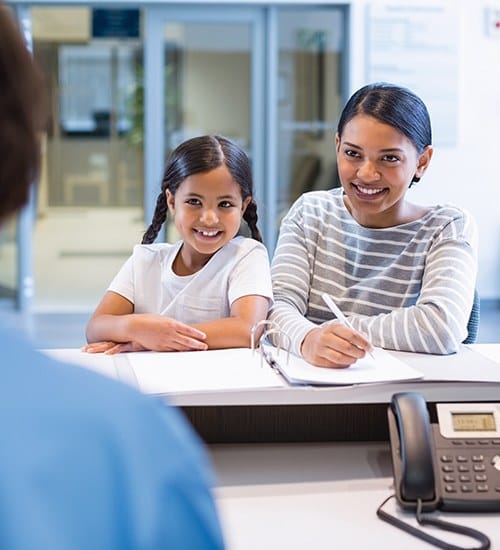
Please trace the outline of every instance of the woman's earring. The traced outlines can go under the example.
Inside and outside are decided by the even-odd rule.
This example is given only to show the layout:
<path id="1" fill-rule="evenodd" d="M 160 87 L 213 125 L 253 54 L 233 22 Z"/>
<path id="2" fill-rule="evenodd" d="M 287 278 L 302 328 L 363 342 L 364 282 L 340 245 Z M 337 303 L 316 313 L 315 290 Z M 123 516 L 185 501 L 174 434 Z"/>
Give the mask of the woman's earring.
<path id="1" fill-rule="evenodd" d="M 413 187 L 414 184 L 419 182 L 421 178 L 415 175 L 414 175 L 409 185 L 409 188 Z"/>

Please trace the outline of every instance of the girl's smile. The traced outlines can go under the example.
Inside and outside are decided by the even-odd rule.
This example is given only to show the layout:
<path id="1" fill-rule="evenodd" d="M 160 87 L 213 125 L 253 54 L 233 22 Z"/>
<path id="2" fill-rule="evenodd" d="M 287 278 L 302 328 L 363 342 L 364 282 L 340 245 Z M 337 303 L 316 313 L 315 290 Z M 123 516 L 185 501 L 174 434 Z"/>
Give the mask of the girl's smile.
<path id="1" fill-rule="evenodd" d="M 211 231 L 198 229 L 197 231 L 204 237 L 209 237 L 207 238 L 214 237 L 219 234 L 219 231 Z"/>

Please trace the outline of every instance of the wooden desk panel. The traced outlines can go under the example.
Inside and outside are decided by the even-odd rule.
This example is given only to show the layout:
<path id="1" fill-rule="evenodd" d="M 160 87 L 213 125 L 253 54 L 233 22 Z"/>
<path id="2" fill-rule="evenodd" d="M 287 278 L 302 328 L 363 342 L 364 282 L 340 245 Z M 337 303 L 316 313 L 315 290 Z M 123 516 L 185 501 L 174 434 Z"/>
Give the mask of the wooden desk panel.
<path id="1" fill-rule="evenodd" d="M 188 419 L 203 440 L 207 443 L 323 442 L 342 441 L 388 441 L 387 414 L 387 403 L 357 404 L 276 405 L 181 407 Z"/>

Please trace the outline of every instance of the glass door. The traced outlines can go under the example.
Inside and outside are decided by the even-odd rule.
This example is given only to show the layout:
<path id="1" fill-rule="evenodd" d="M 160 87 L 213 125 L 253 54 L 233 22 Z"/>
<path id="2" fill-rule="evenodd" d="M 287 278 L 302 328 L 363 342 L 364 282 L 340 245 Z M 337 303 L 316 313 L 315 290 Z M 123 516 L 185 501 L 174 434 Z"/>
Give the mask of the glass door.
<path id="1" fill-rule="evenodd" d="M 17 223 L 15 218 L 10 218 L 0 229 L 0 307 L 4 306 L 12 308 L 17 298 L 18 292 L 17 284 L 18 280 L 17 265 L 18 248 L 17 243 Z"/>
<path id="2" fill-rule="evenodd" d="M 91 311 L 151 220 L 159 190 L 167 154 L 183 140 L 198 134 L 215 133 L 226 135 L 242 145 L 251 158 L 260 228 L 272 256 L 282 216 L 301 192 L 336 186 L 334 134 L 339 113 L 349 87 L 347 75 L 348 9 L 346 5 L 196 5 L 165 3 L 140 8 L 104 9 L 65 5 L 57 0 L 56 5 L 25 8 L 32 22 L 33 54 L 44 70 L 49 84 L 52 119 L 44 142 L 43 169 L 32 204 L 14 225 L 6 227 L 0 237 L 0 300 L 17 294 L 21 309 L 33 300 L 36 310 Z M 178 238 L 171 226 L 162 237 L 172 242 Z"/>
<path id="3" fill-rule="evenodd" d="M 262 204 L 263 191 L 262 170 L 263 145 L 258 122 L 263 122 L 264 71 L 262 10 L 241 8 L 180 8 L 159 7 L 149 10 L 146 24 L 145 77 L 149 85 L 145 95 L 145 115 L 146 141 L 149 145 L 146 151 L 146 181 L 145 210 L 147 221 L 151 219 L 159 191 L 166 156 L 185 139 L 204 134 L 221 134 L 240 144 L 249 155 L 252 161 L 257 201 Z M 171 224 L 167 229 L 166 240 L 171 241 L 178 240 L 174 228 Z"/>
<path id="4" fill-rule="evenodd" d="M 33 209 L 33 238 L 34 308 L 39 311 L 92 311 L 104 293 L 110 281 L 140 238 L 143 227 L 143 160 L 141 134 L 142 123 L 137 127 L 135 115 L 141 99 L 143 52 L 140 30 L 141 13 L 139 9 L 105 10 L 86 7 L 40 7 L 31 8 L 33 54 L 44 72 L 49 90 L 51 117 L 43 149 L 43 167 Z"/>
<path id="5" fill-rule="evenodd" d="M 347 48 L 346 44 L 347 12 L 343 6 L 309 7 L 280 7 L 276 14 L 277 30 L 277 108 L 276 153 L 278 161 L 275 196 L 275 232 L 279 227 L 280 220 L 295 200 L 304 192 L 339 187 L 334 140 L 337 123 L 343 103 L 346 84 Z"/>

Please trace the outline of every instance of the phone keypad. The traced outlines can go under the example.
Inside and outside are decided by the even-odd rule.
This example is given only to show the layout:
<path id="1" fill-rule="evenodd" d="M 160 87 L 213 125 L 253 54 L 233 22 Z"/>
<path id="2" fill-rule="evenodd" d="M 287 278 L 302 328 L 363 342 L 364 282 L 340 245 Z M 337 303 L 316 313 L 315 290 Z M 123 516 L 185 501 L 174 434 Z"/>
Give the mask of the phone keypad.
<path id="1" fill-rule="evenodd" d="M 494 487 L 489 485 L 486 465 L 487 459 L 478 447 L 494 443 L 490 440 L 464 441 L 453 440 L 451 443 L 453 447 L 457 447 L 456 452 L 451 448 L 443 449 L 439 456 L 441 475 L 444 492 L 450 494 L 466 494 L 474 492 L 481 493 L 487 493 L 491 491 L 496 493 L 500 493 L 500 486 L 495 479 L 491 480 L 495 483 Z M 477 445 L 477 451 L 470 447 Z M 463 446 L 463 452 L 458 448 Z"/>

